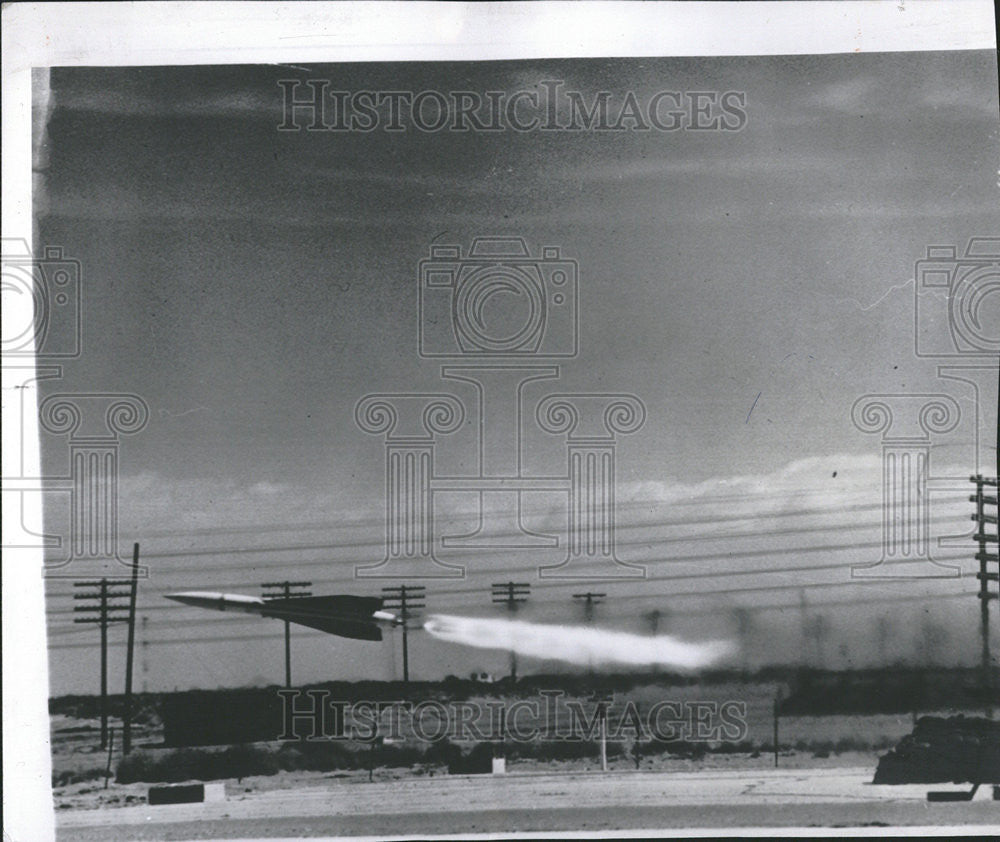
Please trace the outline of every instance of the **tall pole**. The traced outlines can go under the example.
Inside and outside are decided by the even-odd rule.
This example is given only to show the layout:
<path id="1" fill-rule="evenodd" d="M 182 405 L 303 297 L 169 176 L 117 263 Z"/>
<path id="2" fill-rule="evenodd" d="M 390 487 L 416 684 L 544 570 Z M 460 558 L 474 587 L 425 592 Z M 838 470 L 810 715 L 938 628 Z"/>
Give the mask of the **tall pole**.
<path id="1" fill-rule="evenodd" d="M 741 672 L 743 680 L 748 677 L 750 669 L 749 663 L 750 643 L 750 633 L 753 626 L 753 622 L 750 610 L 744 607 L 737 607 L 734 612 L 737 629 L 737 634 L 740 642 L 741 658 Z"/>
<path id="2" fill-rule="evenodd" d="M 404 684 L 409 685 L 408 632 L 410 609 L 424 607 L 423 599 L 425 594 L 425 586 L 401 586 L 383 588 L 385 607 L 398 609 L 402 628 L 402 643 L 403 677 Z"/>
<path id="3" fill-rule="evenodd" d="M 664 612 L 660 609 L 653 609 L 644 615 L 649 628 L 650 634 L 654 637 L 658 635 Z M 659 672 L 660 668 L 658 664 L 652 663 L 649 670 L 653 673 Z"/>
<path id="4" fill-rule="evenodd" d="M 505 604 L 511 616 L 516 613 L 520 604 L 526 602 L 530 588 L 530 583 L 516 583 L 512 581 L 504 583 L 492 583 L 492 601 L 496 604 Z M 517 683 L 517 659 L 516 652 L 512 649 L 510 653 L 510 671 L 512 683 Z"/>
<path id="5" fill-rule="evenodd" d="M 601 703 L 600 710 L 600 758 L 602 771 L 607 772 L 607 709 L 605 705 Z"/>
<path id="6" fill-rule="evenodd" d="M 573 599 L 582 601 L 584 612 L 584 619 L 587 624 L 592 624 L 594 617 L 594 606 L 600 603 L 606 595 L 606 593 L 587 592 L 573 595 Z"/>
<path id="7" fill-rule="evenodd" d="M 290 621 L 286 619 L 284 623 L 285 666 L 285 687 L 290 689 L 292 684 L 291 677 L 291 657 L 290 634 Z M 284 582 L 284 595 L 286 599 L 290 598 L 291 594 L 290 582 Z"/>
<path id="8" fill-rule="evenodd" d="M 268 600 L 288 600 L 312 596 L 310 591 L 301 589 L 310 587 L 313 582 L 303 581 L 286 581 L 262 583 L 261 587 L 264 591 L 263 597 Z M 285 687 L 290 689 L 292 685 L 291 668 L 290 620 L 284 620 Z"/>
<path id="9" fill-rule="evenodd" d="M 779 724 L 780 708 L 782 697 L 781 686 L 776 689 L 775 697 L 773 703 L 773 740 L 774 762 L 774 767 L 777 768 L 779 764 Z"/>
<path id="10" fill-rule="evenodd" d="M 400 601 L 402 624 L 402 650 L 403 672 L 404 684 L 408 685 L 409 681 L 408 646 L 408 623 L 409 615 L 407 607 L 407 598 L 406 586 L 402 585 L 400 591 Z"/>
<path id="11" fill-rule="evenodd" d="M 100 689 L 101 749 L 106 748 L 108 741 L 108 716 L 107 691 L 107 579 L 102 577 L 100 588 L 100 644 L 101 648 L 100 671 Z"/>
<path id="12" fill-rule="evenodd" d="M 801 634 L 801 663 L 802 667 L 809 667 L 809 655 L 806 643 L 809 633 L 808 612 L 806 594 L 804 589 L 801 589 L 799 594 Z"/>
<path id="13" fill-rule="evenodd" d="M 108 667 L 107 649 L 108 645 L 108 626 L 113 623 L 127 621 L 128 617 L 116 612 L 125 611 L 126 606 L 119 603 L 111 603 L 110 599 L 130 596 L 128 591 L 109 590 L 111 583 L 106 577 L 99 580 L 81 581 L 75 582 L 73 586 L 87 588 L 85 592 L 74 594 L 74 600 L 83 600 L 84 604 L 74 606 L 74 612 L 92 616 L 75 617 L 73 623 L 98 624 L 100 633 L 100 688 L 101 748 L 106 748 L 108 740 L 108 706 L 107 689 Z"/>
<path id="14" fill-rule="evenodd" d="M 987 523 L 996 525 L 999 517 L 987 513 L 985 509 L 987 504 L 997 506 L 997 495 L 987 496 L 984 492 L 984 486 L 997 487 L 997 479 L 984 478 L 981 474 L 969 478 L 976 486 L 976 493 L 968 499 L 976 504 L 976 512 L 971 518 L 976 521 L 977 527 L 974 539 L 979 543 L 976 558 L 979 563 L 979 570 L 977 574 L 980 584 L 978 595 L 980 606 L 981 658 L 982 679 L 987 717 L 992 718 L 992 666 L 989 635 L 989 602 L 998 597 L 989 590 L 989 581 L 1000 581 L 1000 568 L 996 574 L 988 571 L 988 561 L 1000 561 L 1000 552 L 992 553 L 988 552 L 988 542 L 997 543 L 997 535 L 987 533 L 986 529 Z"/>
<path id="15" fill-rule="evenodd" d="M 133 548 L 133 556 L 129 600 L 127 649 L 126 658 L 125 685 L 123 717 L 122 751 L 124 755 L 130 754 L 131 746 L 132 688 L 135 636 L 136 605 L 139 562 L 139 543 L 135 542 Z"/>
<path id="16" fill-rule="evenodd" d="M 141 671 L 142 673 L 142 692 L 145 694 L 148 690 L 148 686 L 147 682 L 149 669 L 148 640 L 148 616 L 144 614 L 141 619 L 142 641 L 141 639 L 142 657 Z"/>
<path id="17" fill-rule="evenodd" d="M 588 592 L 571 595 L 573 599 L 582 601 L 585 621 L 589 626 L 593 623 L 594 615 L 594 606 L 600 603 L 602 599 L 607 595 L 605 593 Z M 588 659 L 588 674 L 592 677 L 594 672 L 592 659 Z"/>

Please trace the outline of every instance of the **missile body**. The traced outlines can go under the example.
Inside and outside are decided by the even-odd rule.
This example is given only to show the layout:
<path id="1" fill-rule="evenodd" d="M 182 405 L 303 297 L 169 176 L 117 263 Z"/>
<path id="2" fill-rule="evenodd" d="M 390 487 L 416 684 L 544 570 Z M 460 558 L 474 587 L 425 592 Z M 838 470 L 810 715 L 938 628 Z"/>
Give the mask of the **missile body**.
<path id="1" fill-rule="evenodd" d="M 168 599 L 187 605 L 223 611 L 234 611 L 262 615 L 265 602 L 263 598 L 244 595 L 212 592 L 182 592 L 166 595 Z"/>
<path id="2" fill-rule="evenodd" d="M 391 612 L 382 609 L 382 598 L 347 595 L 316 596 L 266 599 L 253 596 L 212 592 L 182 592 L 166 595 L 168 599 L 186 605 L 223 611 L 231 611 L 279 619 L 317 629 L 333 635 L 364 640 L 382 640 L 382 626 L 394 626 L 400 624 L 401 618 Z"/>

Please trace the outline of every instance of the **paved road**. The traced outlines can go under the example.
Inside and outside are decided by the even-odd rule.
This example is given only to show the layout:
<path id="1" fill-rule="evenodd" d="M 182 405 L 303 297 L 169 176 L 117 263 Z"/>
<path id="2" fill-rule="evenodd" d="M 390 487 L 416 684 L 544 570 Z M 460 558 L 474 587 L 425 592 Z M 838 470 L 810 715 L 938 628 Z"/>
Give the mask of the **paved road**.
<path id="1" fill-rule="evenodd" d="M 253 793 L 232 793 L 225 802 L 194 805 L 138 806 L 100 810 L 64 811 L 57 816 L 59 842 L 118 842 L 124 840 L 257 839 L 488 833 L 492 832 L 696 828 L 972 825 L 1000 831 L 1000 802 L 982 799 L 971 803 L 927 804 L 927 789 L 960 789 L 949 785 L 873 786 L 870 768 L 858 769 L 680 773 L 593 773 L 492 776 L 443 776 L 361 784 L 331 782 L 292 789 Z"/>

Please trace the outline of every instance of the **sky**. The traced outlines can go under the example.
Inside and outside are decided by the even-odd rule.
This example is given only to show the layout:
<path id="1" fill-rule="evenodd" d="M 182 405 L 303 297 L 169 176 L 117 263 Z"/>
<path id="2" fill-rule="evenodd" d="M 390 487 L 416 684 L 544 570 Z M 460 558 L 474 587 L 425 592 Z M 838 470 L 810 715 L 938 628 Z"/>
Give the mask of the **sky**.
<path id="1" fill-rule="evenodd" d="M 434 244 L 469 248 L 476 237 L 523 237 L 533 258 L 552 245 L 577 266 L 578 351 L 574 357 L 517 361 L 560 366 L 558 379 L 525 387 L 526 415 L 549 392 L 635 394 L 645 407 L 645 424 L 616 443 L 617 557 L 648 568 L 644 580 L 601 583 L 597 623 L 646 632 L 660 610 L 659 629 L 692 640 L 740 636 L 745 664 L 815 660 L 835 667 L 914 659 L 973 663 L 978 654 L 975 580 L 918 578 L 889 583 L 851 579 L 851 566 L 880 560 L 882 456 L 880 439 L 852 423 L 851 406 L 866 394 L 950 394 L 962 411 L 957 427 L 932 441 L 932 536 L 968 535 L 968 474 L 995 473 L 996 357 L 918 356 L 949 343 L 942 296 L 920 287 L 916 263 L 931 245 L 953 245 L 963 254 L 970 237 L 999 236 L 997 73 L 994 53 L 950 52 L 696 59 L 626 59 L 164 68 L 57 68 L 37 80 L 36 111 L 46 116 L 36 208 L 39 239 L 80 260 L 83 352 L 41 391 L 139 394 L 151 409 L 147 427 L 121 441 L 119 490 L 120 546 L 139 540 L 151 577 L 140 586 L 140 682 L 147 690 L 276 682 L 283 678 L 280 624 L 213 615 L 167 602 L 162 594 L 186 588 L 258 593 L 261 581 L 306 578 L 317 592 L 373 593 L 400 580 L 355 580 L 353 570 L 384 557 L 384 442 L 357 428 L 354 406 L 365 394 L 450 392 L 474 408 L 474 388 L 441 378 L 442 361 L 419 356 L 421 264 Z M 658 90 L 744 92 L 746 123 L 739 131 L 282 132 L 282 79 L 328 79 L 333 90 L 535 91 L 547 79 L 592 99 L 598 90 L 646 103 Z M 514 577 L 534 585 L 523 615 L 542 622 L 582 622 L 578 582 L 542 581 L 535 568 L 559 560 L 561 548 L 475 550 L 438 547 L 440 558 L 467 567 L 465 580 L 428 582 L 428 610 L 491 616 L 489 583 Z M 393 676 L 400 668 L 399 640 L 362 644 L 303 631 L 294 636 L 296 680 Z M 51 693 L 94 690 L 95 632 L 70 624 L 69 582 L 49 582 Z M 434 641 L 417 631 L 411 641 L 412 671 L 424 677 L 506 670 L 506 656 Z M 471 408 L 459 429 L 436 446 L 440 469 L 456 476 L 473 472 L 478 414 Z M 535 476 L 565 470 L 561 440 L 524 423 L 525 470 Z M 523 496 L 525 522 L 535 531 L 558 535 L 567 518 L 560 497 L 538 493 Z M 439 518 L 457 533 L 472 529 L 470 494 L 441 495 Z M 52 475 L 67 471 L 66 438 L 45 436 L 42 463 Z M 66 533 L 66 498 L 47 494 L 45 532 Z M 972 544 L 959 540 L 934 551 L 970 573 Z M 938 370 L 942 364 L 980 365 L 959 381 Z M 983 326 L 1000 320 L 994 293 L 984 299 Z M 888 600 L 892 626 L 875 632 Z M 915 318 L 929 344 L 915 349 Z M 120 656 L 124 627 L 111 631 Z M 555 668 L 534 660 L 521 671 Z M 830 629 L 817 639 L 817 615 Z"/>

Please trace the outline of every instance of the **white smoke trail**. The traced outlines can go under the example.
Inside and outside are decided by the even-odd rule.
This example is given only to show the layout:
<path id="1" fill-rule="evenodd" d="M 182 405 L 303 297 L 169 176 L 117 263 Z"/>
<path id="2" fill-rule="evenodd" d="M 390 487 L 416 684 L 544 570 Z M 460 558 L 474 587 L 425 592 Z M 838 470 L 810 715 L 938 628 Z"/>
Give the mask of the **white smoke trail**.
<path id="1" fill-rule="evenodd" d="M 595 665 L 601 663 L 614 663 L 632 665 L 654 665 L 684 669 L 696 669 L 708 666 L 732 653 L 735 647 L 729 641 L 712 641 L 698 644 L 685 642 L 669 636 L 651 637 L 622 632 L 591 628 L 444 615 L 433 615 L 425 623 L 423 628 L 435 638 L 479 648 L 513 651 L 520 655 L 544 659 L 556 659 L 580 665 Z"/>

